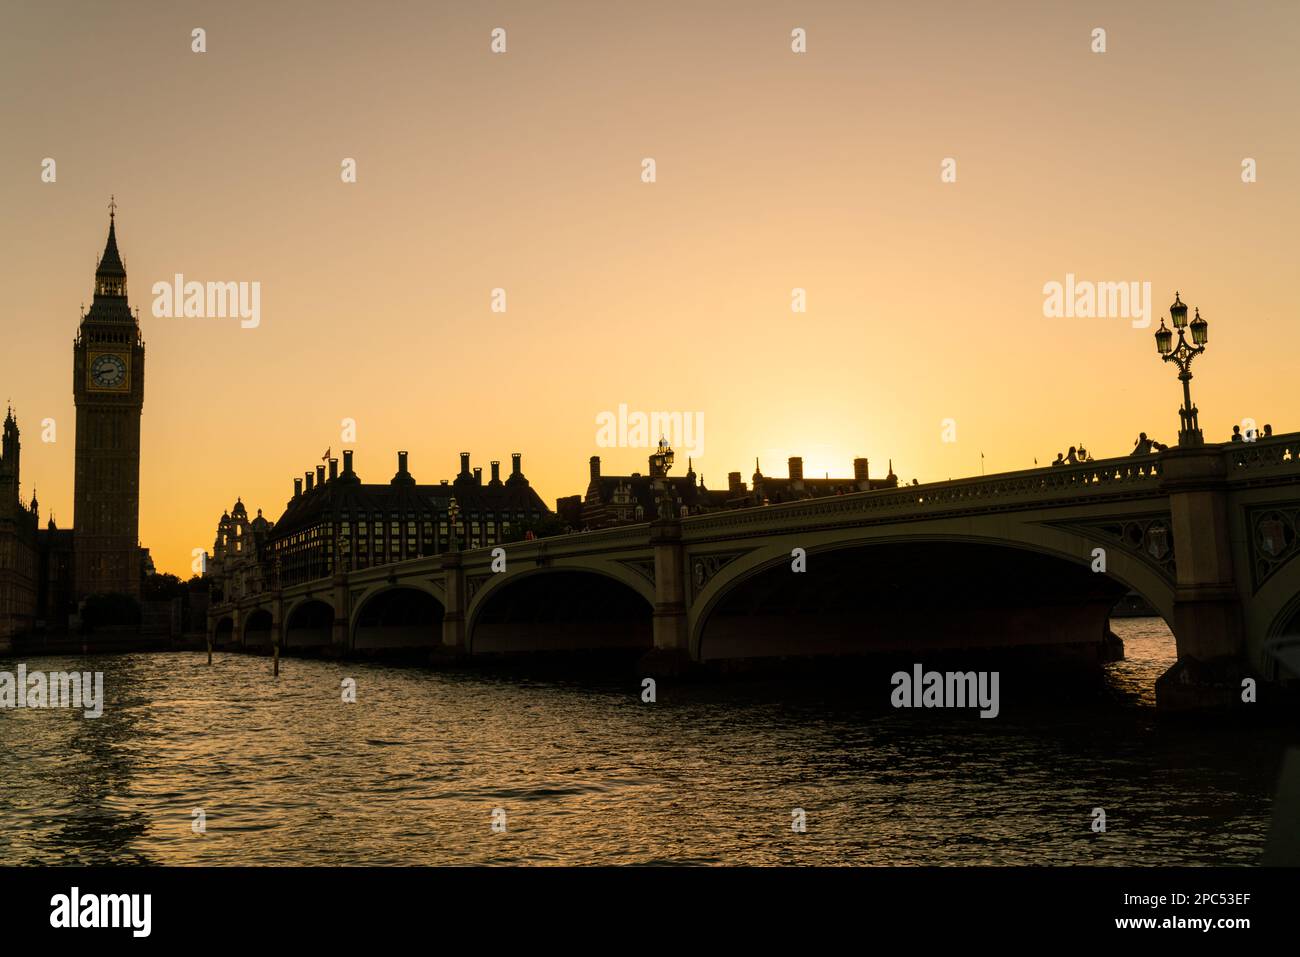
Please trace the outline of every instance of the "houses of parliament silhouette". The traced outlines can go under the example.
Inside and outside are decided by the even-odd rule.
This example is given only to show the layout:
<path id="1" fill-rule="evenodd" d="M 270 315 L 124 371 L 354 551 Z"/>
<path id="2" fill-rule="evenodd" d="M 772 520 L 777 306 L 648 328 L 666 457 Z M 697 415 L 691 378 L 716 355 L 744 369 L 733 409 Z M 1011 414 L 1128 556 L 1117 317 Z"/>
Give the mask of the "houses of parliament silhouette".
<path id="1" fill-rule="evenodd" d="M 494 460 L 489 482 L 463 452 L 456 480 L 421 486 L 407 470 L 407 453 L 398 453 L 398 472 L 389 483 L 362 484 L 347 450 L 340 474 L 336 458 L 295 480 L 294 493 L 279 520 L 249 519 L 241 500 L 222 516 L 204 579 L 219 600 L 334 573 L 337 563 L 358 569 L 443 552 L 460 544 L 469 548 L 509 541 L 541 523 L 557 520 L 572 531 L 643 522 L 667 514 L 672 516 L 895 486 L 897 478 L 868 479 L 866 459 L 855 459 L 853 479 L 804 479 L 801 458 L 791 458 L 789 480 L 763 476 L 756 466 L 752 492 L 735 471 L 724 490 L 709 490 L 691 467 L 682 477 L 670 477 L 652 453 L 649 474 L 602 475 L 598 456 L 591 459 L 591 481 L 586 494 L 560 498 L 552 513 L 521 472 L 520 453 L 513 453 L 511 474 L 503 479 Z M 73 527 L 60 530 L 51 517 L 42 529 L 35 490 L 25 501 L 20 483 L 20 426 L 11 406 L 6 413 L 0 447 L 0 651 L 12 646 L 12 638 L 40 631 L 63 632 L 76 623 L 86 598 L 123 595 L 139 604 L 151 562 L 139 539 L 141 421 L 144 399 L 145 346 L 136 313 L 129 306 L 126 271 L 116 240 L 116 203 L 111 201 L 108 237 L 96 267 L 93 303 L 81 316 L 73 348 L 73 388 L 76 411 Z"/>
<path id="2" fill-rule="evenodd" d="M 93 304 L 81 317 L 73 348 L 73 389 L 76 411 L 73 529 L 58 529 L 52 519 L 41 529 L 36 492 L 24 502 L 20 484 L 20 430 L 11 406 L 7 411 L 0 450 L 0 648 L 16 635 L 32 631 L 39 621 L 55 628 L 65 627 L 80 600 L 93 595 L 125 595 L 138 600 L 148 558 L 138 539 L 139 505 L 140 428 L 144 397 L 144 345 L 137 318 L 128 303 L 126 270 L 118 249 L 115 228 L 116 203 L 110 203 L 110 223 L 105 248 L 96 267 Z"/>

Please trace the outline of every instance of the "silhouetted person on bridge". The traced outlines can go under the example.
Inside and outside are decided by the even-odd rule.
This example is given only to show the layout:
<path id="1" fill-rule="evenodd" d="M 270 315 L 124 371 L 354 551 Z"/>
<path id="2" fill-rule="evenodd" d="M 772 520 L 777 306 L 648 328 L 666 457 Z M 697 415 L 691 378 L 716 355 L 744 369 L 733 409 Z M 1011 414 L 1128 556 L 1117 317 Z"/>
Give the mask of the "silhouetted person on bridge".
<path id="1" fill-rule="evenodd" d="M 1062 453 L 1058 452 L 1056 459 L 1050 464 L 1053 466 L 1062 466 L 1065 464 L 1064 457 Z"/>
<path id="2" fill-rule="evenodd" d="M 1268 438 L 1272 437 L 1273 434 L 1271 424 L 1265 424 L 1263 433 L 1263 437 Z"/>
<path id="3" fill-rule="evenodd" d="M 1239 425 L 1233 425 L 1233 432 L 1230 441 L 1235 443 L 1244 441 Z"/>
<path id="4" fill-rule="evenodd" d="M 1079 464 L 1080 460 L 1076 452 L 1076 448 L 1072 446 L 1069 449 L 1065 460 L 1070 464 Z"/>

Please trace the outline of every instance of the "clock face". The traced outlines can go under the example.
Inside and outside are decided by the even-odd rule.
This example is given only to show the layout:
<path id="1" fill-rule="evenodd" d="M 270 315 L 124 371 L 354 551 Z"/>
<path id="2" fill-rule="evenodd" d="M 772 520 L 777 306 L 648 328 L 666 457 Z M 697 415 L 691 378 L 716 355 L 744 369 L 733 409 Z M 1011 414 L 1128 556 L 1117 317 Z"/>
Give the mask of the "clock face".
<path id="1" fill-rule="evenodd" d="M 92 384 L 99 389 L 118 390 L 125 388 L 127 377 L 127 366 L 125 360 L 116 354 L 105 353 L 92 356 L 90 364 L 90 376 Z"/>

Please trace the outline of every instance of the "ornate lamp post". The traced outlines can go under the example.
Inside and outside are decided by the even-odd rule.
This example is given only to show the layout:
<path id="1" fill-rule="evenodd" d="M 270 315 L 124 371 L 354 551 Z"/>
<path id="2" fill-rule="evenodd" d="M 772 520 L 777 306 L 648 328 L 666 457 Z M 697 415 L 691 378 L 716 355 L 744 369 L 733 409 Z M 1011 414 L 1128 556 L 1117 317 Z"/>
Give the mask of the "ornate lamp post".
<path id="1" fill-rule="evenodd" d="M 458 518 L 460 513 L 460 506 L 453 495 L 448 507 L 449 533 L 449 551 L 459 551 L 457 535 Z"/>
<path id="2" fill-rule="evenodd" d="M 1178 333 L 1178 343 L 1176 347 L 1172 344 L 1173 332 L 1165 326 L 1163 319 L 1160 328 L 1155 334 L 1157 349 L 1165 362 L 1174 362 L 1179 368 L 1179 379 L 1183 385 L 1184 402 L 1179 411 L 1181 425 L 1178 444 L 1182 446 L 1199 446 L 1204 444 L 1203 434 L 1199 427 L 1197 407 L 1192 404 L 1190 389 L 1191 374 L 1190 367 L 1194 358 L 1204 352 L 1208 337 L 1208 322 L 1199 316 L 1199 308 L 1190 324 L 1187 319 L 1187 307 L 1176 294 L 1175 302 L 1170 308 L 1171 321 Z M 1188 345 L 1184 333 L 1189 327 L 1194 345 Z"/>
<path id="3" fill-rule="evenodd" d="M 657 451 L 650 456 L 652 474 L 660 481 L 658 509 L 658 518 L 665 519 L 672 517 L 672 503 L 671 487 L 668 482 L 668 473 L 674 461 L 674 453 L 662 435 L 657 446 Z"/>
<path id="4" fill-rule="evenodd" d="M 336 569 L 339 569 L 346 574 L 352 570 L 351 555 L 351 542 L 348 527 L 345 523 L 341 528 L 338 538 L 338 550 L 339 554 L 336 560 Z"/>
<path id="5" fill-rule="evenodd" d="M 661 437 L 658 443 L 657 450 L 651 457 L 652 463 L 658 473 L 666 476 L 674 461 L 674 452 L 668 444 L 665 437 Z"/>

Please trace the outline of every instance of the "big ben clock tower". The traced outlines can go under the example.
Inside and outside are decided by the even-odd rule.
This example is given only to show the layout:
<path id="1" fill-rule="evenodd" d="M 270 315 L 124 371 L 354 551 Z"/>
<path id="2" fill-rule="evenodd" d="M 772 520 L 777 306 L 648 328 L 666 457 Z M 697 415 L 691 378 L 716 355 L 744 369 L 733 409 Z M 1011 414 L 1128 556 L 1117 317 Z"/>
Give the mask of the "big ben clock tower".
<path id="1" fill-rule="evenodd" d="M 136 319 L 128 306 L 126 275 L 115 237 L 115 203 L 110 203 L 110 226 L 106 246 L 96 270 L 94 298 L 90 310 L 83 315 L 74 345 L 74 394 L 76 409 L 74 520 L 75 581 L 78 599 L 92 594 L 123 593 L 139 598 L 141 587 L 141 561 L 138 535 L 140 430 L 143 403 L 144 345 Z"/>

